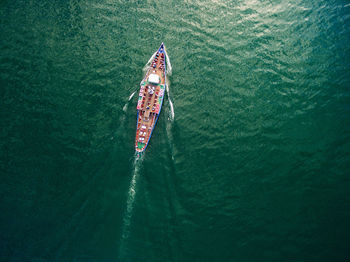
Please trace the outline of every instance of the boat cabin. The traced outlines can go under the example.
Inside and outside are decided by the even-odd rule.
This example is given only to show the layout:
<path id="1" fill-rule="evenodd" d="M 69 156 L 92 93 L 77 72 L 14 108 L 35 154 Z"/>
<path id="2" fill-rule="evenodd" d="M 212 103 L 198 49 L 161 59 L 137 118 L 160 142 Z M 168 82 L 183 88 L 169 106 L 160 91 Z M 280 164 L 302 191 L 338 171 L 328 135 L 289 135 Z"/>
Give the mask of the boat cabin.
<path id="1" fill-rule="evenodd" d="M 150 74 L 148 78 L 148 82 L 154 84 L 158 85 L 160 83 L 160 79 L 159 75 L 155 74 L 151 73 L 153 74 Z"/>

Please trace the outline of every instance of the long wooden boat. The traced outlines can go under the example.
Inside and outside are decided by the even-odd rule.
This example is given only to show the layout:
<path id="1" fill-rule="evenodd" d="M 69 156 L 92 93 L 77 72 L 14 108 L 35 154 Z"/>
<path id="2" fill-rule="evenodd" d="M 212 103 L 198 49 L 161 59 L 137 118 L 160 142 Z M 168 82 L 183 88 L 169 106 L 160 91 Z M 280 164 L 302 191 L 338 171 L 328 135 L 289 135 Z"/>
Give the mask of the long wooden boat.
<path id="1" fill-rule="evenodd" d="M 164 44 L 163 42 L 157 51 L 150 60 L 151 62 L 142 81 L 141 81 L 137 107 L 137 123 L 135 143 L 135 147 L 136 151 L 142 153 L 146 148 L 149 143 L 152 134 L 159 116 L 165 95 L 166 85 L 166 62 L 167 56 Z"/>

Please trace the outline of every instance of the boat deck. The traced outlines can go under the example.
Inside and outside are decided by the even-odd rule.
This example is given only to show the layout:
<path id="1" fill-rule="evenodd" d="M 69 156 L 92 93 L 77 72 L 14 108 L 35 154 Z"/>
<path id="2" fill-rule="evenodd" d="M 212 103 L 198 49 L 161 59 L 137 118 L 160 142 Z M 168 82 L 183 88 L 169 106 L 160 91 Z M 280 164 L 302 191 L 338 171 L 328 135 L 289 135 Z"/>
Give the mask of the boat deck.
<path id="1" fill-rule="evenodd" d="M 151 135 L 159 114 L 164 95 L 165 85 L 165 57 L 164 52 L 160 52 L 159 49 L 151 64 L 150 68 L 147 72 L 141 84 L 138 103 L 137 107 L 138 111 L 138 115 L 136 135 L 135 142 L 136 151 L 141 152 L 145 149 L 150 139 Z M 159 76 L 160 82 L 159 84 L 150 83 L 147 80 L 150 74 L 155 74 Z"/>

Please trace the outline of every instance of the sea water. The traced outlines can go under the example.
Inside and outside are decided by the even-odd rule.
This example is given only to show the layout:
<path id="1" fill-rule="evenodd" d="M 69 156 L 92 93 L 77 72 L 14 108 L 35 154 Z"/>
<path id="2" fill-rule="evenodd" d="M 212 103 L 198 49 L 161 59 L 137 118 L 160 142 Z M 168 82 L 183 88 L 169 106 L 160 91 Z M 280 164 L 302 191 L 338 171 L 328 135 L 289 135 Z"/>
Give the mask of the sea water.
<path id="1" fill-rule="evenodd" d="M 1 97 L 0 124 L 0 261 L 270 261 L 349 261 L 350 225 L 350 165 L 350 88 L 350 6 L 348 1 L 333 0 L 287 1 L 105 1 L 21 1 L 3 1 L 0 5 L 0 83 Z M 171 83 L 149 145 L 141 161 L 135 159 L 134 144 L 136 128 L 136 97 L 144 66 L 163 41 L 172 64 Z"/>

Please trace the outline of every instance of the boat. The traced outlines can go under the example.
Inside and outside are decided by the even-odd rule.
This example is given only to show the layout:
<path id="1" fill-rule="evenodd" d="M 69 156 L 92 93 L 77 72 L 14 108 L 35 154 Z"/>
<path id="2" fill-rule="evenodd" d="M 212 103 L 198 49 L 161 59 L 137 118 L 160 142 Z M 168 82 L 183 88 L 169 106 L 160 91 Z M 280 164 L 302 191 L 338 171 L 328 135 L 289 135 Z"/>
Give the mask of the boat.
<path id="1" fill-rule="evenodd" d="M 149 143 L 161 110 L 165 94 L 166 87 L 167 61 L 167 55 L 164 43 L 162 43 L 158 49 L 153 55 L 149 61 L 146 73 L 140 84 L 140 88 L 137 106 L 137 122 L 135 142 L 135 148 L 138 153 L 143 153 L 147 147 Z"/>

